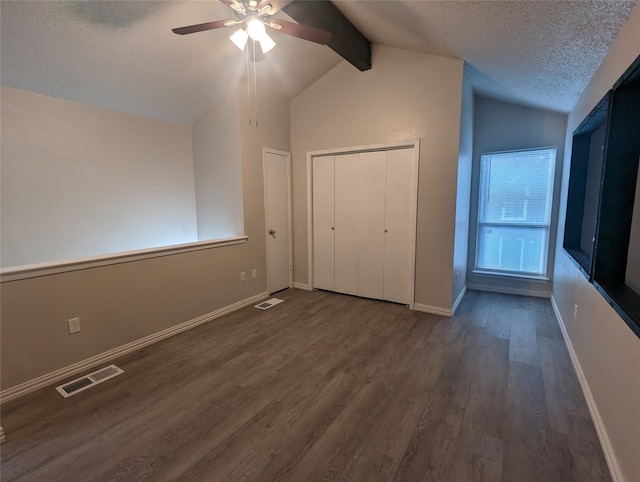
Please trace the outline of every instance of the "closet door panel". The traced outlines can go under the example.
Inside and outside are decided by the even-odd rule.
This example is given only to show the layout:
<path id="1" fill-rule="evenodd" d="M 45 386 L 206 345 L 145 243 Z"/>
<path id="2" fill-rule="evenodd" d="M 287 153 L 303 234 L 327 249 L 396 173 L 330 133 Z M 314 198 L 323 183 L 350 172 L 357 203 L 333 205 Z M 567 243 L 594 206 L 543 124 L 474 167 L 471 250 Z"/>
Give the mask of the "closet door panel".
<path id="1" fill-rule="evenodd" d="M 354 204 L 358 212 L 357 218 L 358 252 L 358 286 L 357 295 L 364 297 L 382 299 L 384 295 L 383 289 L 384 246 L 385 186 L 387 153 L 382 151 L 360 153 L 358 160 L 358 178 L 354 181 L 358 194 Z"/>
<path id="2" fill-rule="evenodd" d="M 384 277 L 384 300 L 410 304 L 413 296 L 415 221 L 417 172 L 414 148 L 387 151 L 386 185 L 385 228 Z"/>
<path id="3" fill-rule="evenodd" d="M 358 254 L 359 246 L 357 230 L 358 218 L 360 214 L 358 204 L 360 203 L 358 189 L 358 179 L 360 174 L 358 154 L 344 154 L 335 156 L 335 274 L 335 291 L 343 293 L 358 295 Z"/>
<path id="4" fill-rule="evenodd" d="M 313 195 L 313 238 L 314 242 L 313 249 L 314 274 L 313 287 L 321 289 L 335 290 L 334 274 L 334 156 L 320 156 L 314 158 L 312 163 Z"/>

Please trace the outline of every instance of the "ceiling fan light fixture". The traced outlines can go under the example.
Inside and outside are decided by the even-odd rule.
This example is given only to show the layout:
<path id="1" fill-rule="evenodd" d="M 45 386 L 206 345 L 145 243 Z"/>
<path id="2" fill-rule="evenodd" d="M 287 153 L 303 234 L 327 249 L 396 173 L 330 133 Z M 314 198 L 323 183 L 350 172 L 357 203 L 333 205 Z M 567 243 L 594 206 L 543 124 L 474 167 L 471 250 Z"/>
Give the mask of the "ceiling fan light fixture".
<path id="1" fill-rule="evenodd" d="M 245 49 L 246 45 L 249 35 L 245 29 L 240 28 L 229 37 L 232 42 L 241 50 Z"/>
<path id="2" fill-rule="evenodd" d="M 257 17 L 253 16 L 253 17 L 249 18 L 247 22 L 247 31 L 250 38 L 255 41 L 260 41 L 267 35 L 265 26 L 263 22 Z"/>
<path id="3" fill-rule="evenodd" d="M 270 51 L 276 44 L 276 42 L 265 32 L 261 39 L 259 41 L 261 48 L 263 53 L 266 53 Z"/>

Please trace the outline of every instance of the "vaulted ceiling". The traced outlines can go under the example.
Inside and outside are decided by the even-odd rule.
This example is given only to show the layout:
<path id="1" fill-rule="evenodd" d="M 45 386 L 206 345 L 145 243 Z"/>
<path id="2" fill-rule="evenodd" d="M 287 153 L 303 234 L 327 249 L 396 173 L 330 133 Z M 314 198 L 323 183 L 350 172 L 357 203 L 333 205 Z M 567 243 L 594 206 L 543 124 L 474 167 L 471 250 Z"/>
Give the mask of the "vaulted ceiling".
<path id="1" fill-rule="evenodd" d="M 233 88 L 246 74 L 246 58 L 228 39 L 232 29 L 223 29 L 181 37 L 170 32 L 173 27 L 233 17 L 228 7 L 218 1 L 1 1 L 1 79 L 3 85 L 183 124 L 191 124 Z M 382 1 L 350 0 L 333 3 L 371 42 L 466 60 L 476 91 L 486 96 L 565 112 L 570 110 L 637 2 L 633 1 L 414 1 L 410 0 Z M 256 80 L 260 87 L 291 99 L 344 59 L 330 48 L 276 33 L 272 35 L 278 44 L 257 67 Z M 282 11 L 276 17 L 293 20 Z"/>

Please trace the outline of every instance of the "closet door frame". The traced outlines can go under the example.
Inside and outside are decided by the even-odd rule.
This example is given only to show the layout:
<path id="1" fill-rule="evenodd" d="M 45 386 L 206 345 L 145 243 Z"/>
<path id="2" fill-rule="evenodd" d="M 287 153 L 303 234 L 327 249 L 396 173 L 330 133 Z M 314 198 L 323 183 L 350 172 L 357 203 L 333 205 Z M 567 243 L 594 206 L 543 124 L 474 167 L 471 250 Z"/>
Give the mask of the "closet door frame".
<path id="1" fill-rule="evenodd" d="M 408 307 L 414 310 L 415 296 L 415 273 L 417 214 L 419 159 L 420 154 L 419 147 L 420 143 L 419 139 L 412 139 L 403 141 L 370 145 L 312 151 L 307 152 L 306 156 L 307 178 L 307 217 L 308 283 L 309 289 L 314 290 L 314 258 L 313 203 L 313 158 L 319 156 L 347 154 L 374 151 L 382 151 L 407 148 L 414 148 L 414 172 L 415 188 L 412 193 L 413 198 L 411 206 L 412 210 L 411 217 L 413 221 L 411 225 L 412 230 L 411 235 L 412 242 L 410 247 L 412 263 L 411 268 L 411 299 Z"/>

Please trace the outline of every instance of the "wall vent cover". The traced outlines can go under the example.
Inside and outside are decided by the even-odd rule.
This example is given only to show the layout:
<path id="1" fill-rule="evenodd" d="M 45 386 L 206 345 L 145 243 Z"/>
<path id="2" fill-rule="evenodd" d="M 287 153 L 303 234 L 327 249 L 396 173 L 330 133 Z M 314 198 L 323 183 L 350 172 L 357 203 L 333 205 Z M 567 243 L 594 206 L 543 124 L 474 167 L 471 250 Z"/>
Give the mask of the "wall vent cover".
<path id="1" fill-rule="evenodd" d="M 276 298 L 272 298 L 268 300 L 258 304 L 259 305 L 255 305 L 256 308 L 264 310 L 268 309 L 280 303 L 284 302 L 284 300 Z"/>
<path id="2" fill-rule="evenodd" d="M 101 369 L 62 385 L 55 388 L 63 397 L 67 398 L 73 395 L 109 379 L 124 373 L 124 371 L 115 365 L 111 365 Z"/>

